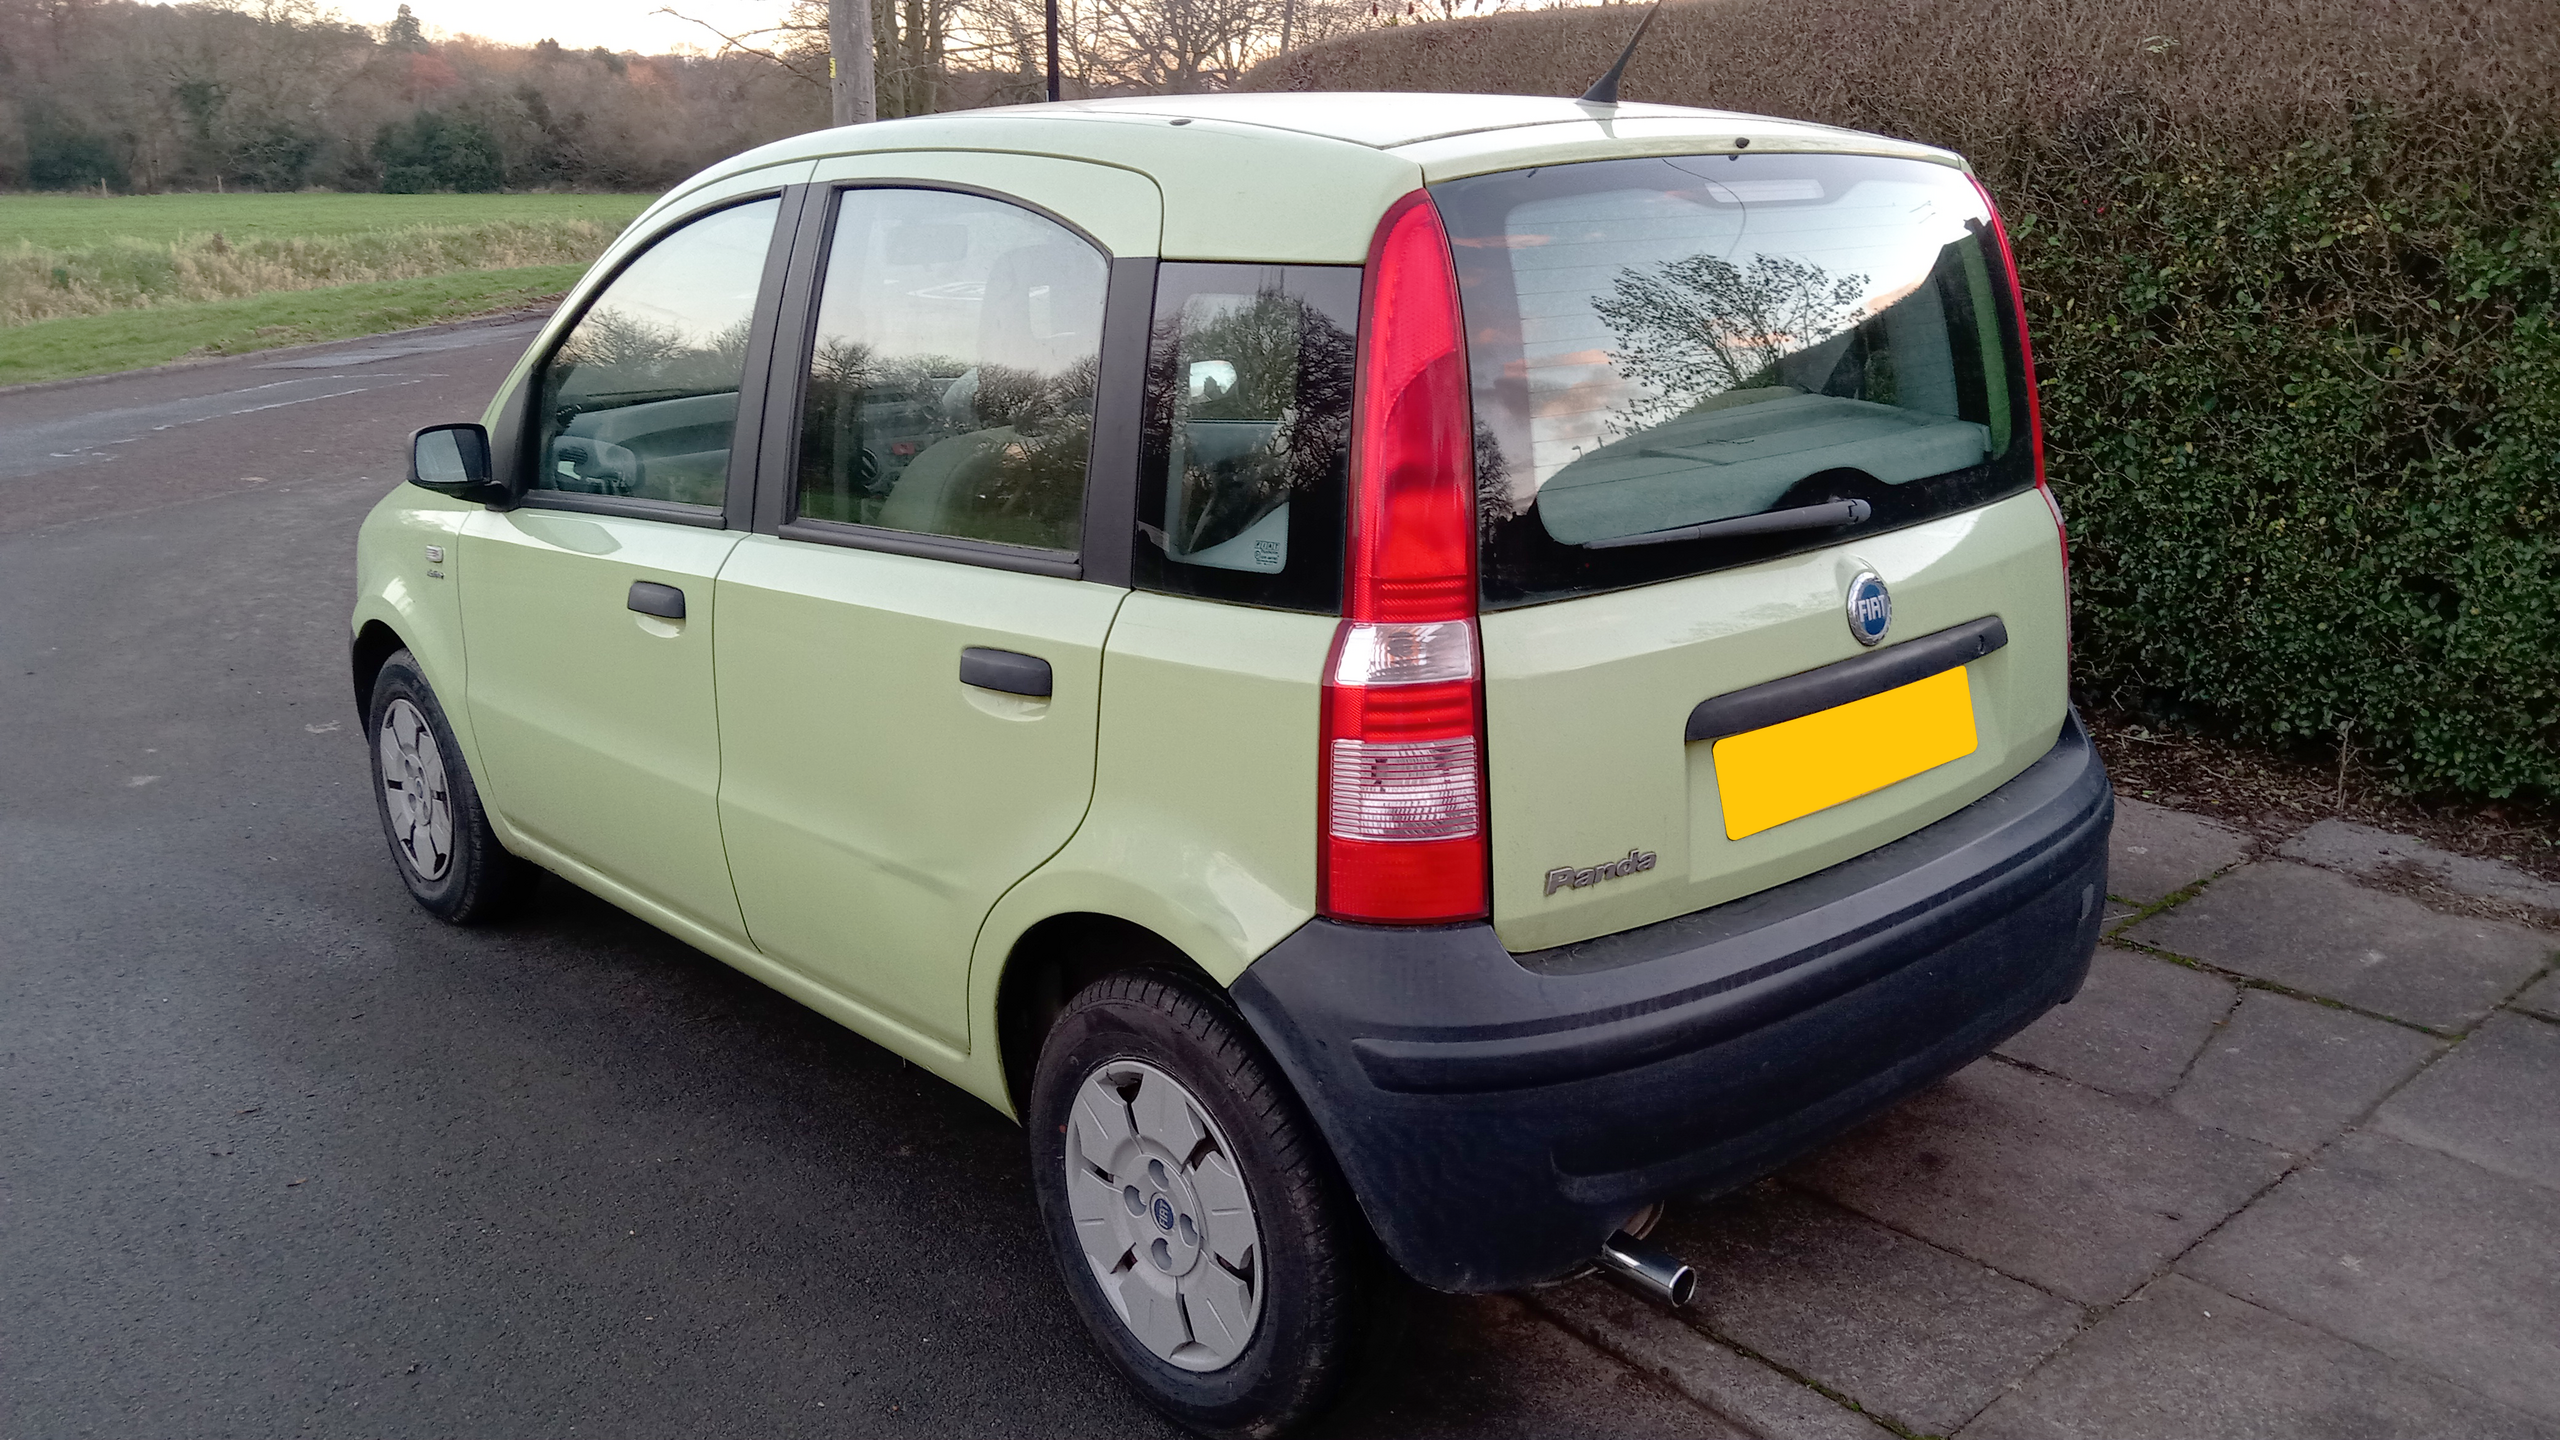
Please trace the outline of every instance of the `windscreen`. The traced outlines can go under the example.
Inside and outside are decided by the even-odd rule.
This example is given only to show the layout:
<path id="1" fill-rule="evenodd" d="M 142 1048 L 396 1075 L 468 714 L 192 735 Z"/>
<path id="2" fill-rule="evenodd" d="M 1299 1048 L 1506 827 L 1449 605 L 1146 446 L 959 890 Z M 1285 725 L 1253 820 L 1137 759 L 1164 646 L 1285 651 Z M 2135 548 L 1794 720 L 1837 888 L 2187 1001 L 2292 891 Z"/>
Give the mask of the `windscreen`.
<path id="1" fill-rule="evenodd" d="M 2010 292 L 1983 200 L 1966 175 L 1937 164 L 1867 156 L 1740 154 L 1598 161 L 1473 177 L 1432 187 L 1453 244 L 1470 344 L 1485 604 L 1497 608 L 1658 581 L 1829 545 L 1980 504 L 2034 483 L 2026 394 Z"/>

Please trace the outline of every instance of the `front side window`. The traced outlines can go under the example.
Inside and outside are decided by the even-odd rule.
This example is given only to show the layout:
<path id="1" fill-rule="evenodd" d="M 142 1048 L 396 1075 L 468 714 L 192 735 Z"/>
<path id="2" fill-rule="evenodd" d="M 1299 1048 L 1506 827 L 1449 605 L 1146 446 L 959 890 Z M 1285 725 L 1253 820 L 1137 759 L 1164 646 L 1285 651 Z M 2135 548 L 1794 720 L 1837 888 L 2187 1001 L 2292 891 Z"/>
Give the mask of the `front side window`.
<path id="1" fill-rule="evenodd" d="M 626 497 L 717 508 L 723 500 L 748 335 L 780 201 L 770 198 L 724 209 L 688 222 L 651 243 L 600 293 L 544 366 L 539 382 L 538 456 L 530 489 Z"/>
<path id="2" fill-rule="evenodd" d="M 1025 208 L 976 195 L 932 190 L 880 188 L 841 191 L 810 361 L 800 440 L 795 513 L 805 519 L 1067 552 L 1079 547 L 1108 262 L 1094 246 L 1060 224 Z"/>
<path id="3" fill-rule="evenodd" d="M 1145 588 L 1327 613 L 1337 608 L 1361 272 L 1357 268 L 1169 262 L 1160 266 L 1148 363 L 1134 575 Z"/>
<path id="4" fill-rule="evenodd" d="M 1872 157 L 1754 153 L 1587 162 L 1457 180 L 1433 188 L 1452 237 L 1468 331 L 1476 416 L 1485 603 L 1519 604 L 1683 576 L 1826 545 L 1977 505 L 2033 484 L 2017 326 L 1985 203 L 1965 175 L 1934 163 Z"/>

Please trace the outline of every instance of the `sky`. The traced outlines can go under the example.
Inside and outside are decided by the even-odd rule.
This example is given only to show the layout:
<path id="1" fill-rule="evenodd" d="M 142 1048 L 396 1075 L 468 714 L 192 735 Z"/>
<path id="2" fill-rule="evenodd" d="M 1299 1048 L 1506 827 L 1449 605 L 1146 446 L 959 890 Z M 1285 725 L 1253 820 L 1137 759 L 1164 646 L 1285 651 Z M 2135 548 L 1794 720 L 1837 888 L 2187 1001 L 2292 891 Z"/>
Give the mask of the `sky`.
<path id="1" fill-rule="evenodd" d="M 719 39 L 701 27 L 656 11 L 670 7 L 733 34 L 777 24 L 788 10 L 788 0 L 409 0 L 411 8 L 430 33 L 473 34 L 512 44 L 528 44 L 549 37 L 574 50 L 603 46 L 616 51 L 663 53 L 684 49 L 717 50 Z M 346 20 L 370 26 L 381 26 L 395 15 L 400 0 L 340 0 L 336 8 Z"/>

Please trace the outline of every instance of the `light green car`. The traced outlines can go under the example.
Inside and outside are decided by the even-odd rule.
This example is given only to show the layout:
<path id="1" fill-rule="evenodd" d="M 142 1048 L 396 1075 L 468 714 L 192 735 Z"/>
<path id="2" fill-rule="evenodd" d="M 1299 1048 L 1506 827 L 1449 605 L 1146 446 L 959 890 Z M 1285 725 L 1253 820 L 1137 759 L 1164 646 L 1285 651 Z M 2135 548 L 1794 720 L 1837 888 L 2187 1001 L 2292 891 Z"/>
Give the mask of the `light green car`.
<path id="1" fill-rule="evenodd" d="M 1641 1238 L 1664 1197 L 1731 1189 L 1976 1057 L 2078 988 L 2099 925 L 2111 792 L 2067 701 L 2067 550 L 2049 493 L 2014 272 L 1992 204 L 1953 154 L 1820 126 L 1658 106 L 1479 96 L 1264 94 L 1099 101 L 935 116 L 811 134 L 744 154 L 672 190 L 607 250 L 474 424 L 420 431 L 411 476 L 363 526 L 352 657 L 396 864 L 423 906 L 455 923 L 497 914 L 547 869 L 746 972 L 1025 1121 L 1041 1208 L 1072 1298 L 1101 1348 L 1155 1406 L 1209 1434 L 1277 1434 L 1337 1394 L 1399 1272 L 1451 1292 L 1516 1288 L 1601 1264 L 1674 1301 L 1694 1282 Z"/>

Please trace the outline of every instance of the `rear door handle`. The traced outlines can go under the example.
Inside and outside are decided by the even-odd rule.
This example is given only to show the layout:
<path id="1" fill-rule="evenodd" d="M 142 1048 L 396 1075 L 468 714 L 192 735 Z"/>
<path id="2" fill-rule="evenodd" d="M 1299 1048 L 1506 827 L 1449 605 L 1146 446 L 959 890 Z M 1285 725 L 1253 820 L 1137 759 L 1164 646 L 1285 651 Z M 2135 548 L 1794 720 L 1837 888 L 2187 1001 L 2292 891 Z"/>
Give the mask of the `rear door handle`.
<path id="1" fill-rule="evenodd" d="M 669 620 L 683 620 L 686 616 L 686 599 L 682 590 L 671 585 L 635 579 L 628 592 L 627 607 L 632 611 Z"/>
<path id="2" fill-rule="evenodd" d="M 1026 696 L 1045 698 L 1053 694 L 1053 675 L 1049 662 L 1037 657 L 1006 650 L 982 647 L 965 647 L 961 653 L 959 671 L 960 682 L 972 686 Z"/>

